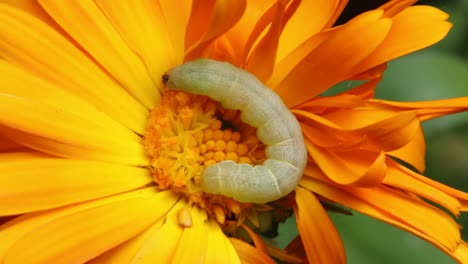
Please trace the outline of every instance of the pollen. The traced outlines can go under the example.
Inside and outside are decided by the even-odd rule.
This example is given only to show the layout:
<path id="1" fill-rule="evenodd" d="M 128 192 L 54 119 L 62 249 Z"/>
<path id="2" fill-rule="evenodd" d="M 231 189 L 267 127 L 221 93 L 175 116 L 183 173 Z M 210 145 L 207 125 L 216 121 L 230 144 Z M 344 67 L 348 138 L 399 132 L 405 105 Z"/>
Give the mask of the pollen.
<path id="1" fill-rule="evenodd" d="M 223 223 L 227 217 L 239 214 L 245 206 L 227 197 L 205 193 L 199 188 L 203 170 L 209 166 L 225 160 L 231 160 L 237 163 L 244 163 L 254 165 L 261 164 L 265 158 L 264 146 L 258 139 L 256 135 L 256 129 L 242 122 L 239 111 L 224 109 L 216 102 L 205 96 L 194 95 L 179 91 L 165 91 L 160 104 L 151 112 L 144 140 L 145 149 L 151 160 L 154 181 L 161 190 L 170 189 L 182 195 L 191 202 L 203 208 L 215 218 L 218 222 Z"/>

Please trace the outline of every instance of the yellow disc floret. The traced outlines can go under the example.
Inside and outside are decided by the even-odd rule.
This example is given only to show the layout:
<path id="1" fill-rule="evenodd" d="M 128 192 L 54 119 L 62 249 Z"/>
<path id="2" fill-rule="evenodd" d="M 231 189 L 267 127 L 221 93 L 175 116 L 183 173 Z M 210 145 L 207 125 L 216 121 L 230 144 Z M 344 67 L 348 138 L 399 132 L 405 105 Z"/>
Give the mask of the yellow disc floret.
<path id="1" fill-rule="evenodd" d="M 193 95 L 178 91 L 166 91 L 163 95 L 161 103 L 151 112 L 146 133 L 144 139 L 146 150 L 151 159 L 154 180 L 158 185 L 160 189 L 169 189 L 182 194 L 193 203 L 197 204 L 211 213 L 219 221 L 224 223 L 225 215 L 240 213 L 240 208 L 250 205 L 242 205 L 231 199 L 223 196 L 203 193 L 199 186 L 204 168 L 224 160 L 231 160 L 237 163 L 260 164 L 265 157 L 263 145 L 256 136 L 256 129 L 241 122 L 238 111 L 223 109 L 219 104 L 204 96 Z"/>

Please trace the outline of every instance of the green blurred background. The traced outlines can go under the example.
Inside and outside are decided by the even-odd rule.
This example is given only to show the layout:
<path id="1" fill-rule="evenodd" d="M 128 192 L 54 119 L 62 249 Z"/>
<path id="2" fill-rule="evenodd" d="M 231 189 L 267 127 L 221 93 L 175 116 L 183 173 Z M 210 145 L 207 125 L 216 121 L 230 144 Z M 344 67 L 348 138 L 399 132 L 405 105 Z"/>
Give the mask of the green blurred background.
<path id="1" fill-rule="evenodd" d="M 419 1 L 419 4 L 425 4 L 435 6 L 450 14 L 450 20 L 454 25 L 448 36 L 441 42 L 431 47 L 396 60 L 389 63 L 383 80 L 377 89 L 376 97 L 398 101 L 414 101 L 468 96 L 468 0 L 456 0 L 448 1 L 434 0 L 432 1 Z M 332 218 L 344 242 L 347 253 L 348 263 L 353 264 L 433 263 L 437 264 L 454 263 L 456 262 L 428 243 L 410 234 L 366 216 L 353 212 L 353 217 L 331 213 Z M 426 137 L 427 149 L 426 157 L 427 167 L 425 175 L 458 189 L 468 192 L 468 112 L 432 120 L 423 124 Z M 384 1 L 357 0 L 351 2 L 340 19 L 340 23 L 345 22 L 348 18 L 367 9 L 373 9 Z M 290 220 L 280 227 L 280 244 L 285 246 L 296 234 L 294 220 Z M 462 232 L 463 239 L 468 242 L 468 213 L 464 213 L 458 220 L 461 225 L 467 227 Z"/>

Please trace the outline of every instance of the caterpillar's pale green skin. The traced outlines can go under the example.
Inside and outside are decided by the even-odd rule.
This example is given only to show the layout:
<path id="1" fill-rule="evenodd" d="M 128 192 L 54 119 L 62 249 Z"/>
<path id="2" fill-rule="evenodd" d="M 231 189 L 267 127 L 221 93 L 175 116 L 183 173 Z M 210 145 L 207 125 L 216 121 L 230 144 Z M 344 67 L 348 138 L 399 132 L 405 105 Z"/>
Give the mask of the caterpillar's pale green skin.
<path id="1" fill-rule="evenodd" d="M 224 108 L 240 110 L 242 121 L 257 128 L 257 136 L 266 146 L 266 159 L 262 165 L 253 166 L 246 164 L 240 164 L 226 160 L 207 167 L 202 174 L 201 186 L 204 192 L 224 195 L 235 199 L 241 202 L 264 203 L 279 199 L 294 190 L 303 174 L 307 159 L 307 154 L 300 125 L 295 117 L 284 104 L 279 96 L 260 82 L 255 76 L 228 63 L 205 59 L 199 59 L 175 67 L 163 76 L 163 81 L 168 88 L 185 91 L 194 94 L 205 95 L 220 103 Z"/>

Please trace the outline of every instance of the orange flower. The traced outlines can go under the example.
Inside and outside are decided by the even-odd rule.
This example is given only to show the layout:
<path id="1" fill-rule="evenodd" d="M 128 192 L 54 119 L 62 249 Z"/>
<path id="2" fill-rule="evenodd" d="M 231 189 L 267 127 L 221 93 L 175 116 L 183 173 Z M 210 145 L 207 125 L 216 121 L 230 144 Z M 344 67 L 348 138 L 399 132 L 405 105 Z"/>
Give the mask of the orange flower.
<path id="1" fill-rule="evenodd" d="M 461 239 L 458 225 L 448 214 L 432 205 L 438 204 L 456 216 L 467 208 L 468 194 L 423 177 L 425 145 L 420 123 L 426 120 L 467 110 L 468 97 L 410 104 L 373 99 L 374 92 L 388 61 L 428 46 L 442 39 L 451 27 L 447 14 L 428 6 L 410 6 L 414 1 L 391 1 L 378 9 L 366 12 L 339 26 L 333 26 L 347 1 L 204 1 L 98 0 L 94 1 L 0 0 L 0 201 L 0 257 L 0 263 L 69 263 L 192 262 L 230 262 L 273 263 L 272 257 L 292 262 L 305 258 L 310 263 L 345 263 L 345 254 L 341 239 L 321 203 L 337 203 L 403 229 L 428 241 L 461 263 L 468 263 L 468 247 Z M 309 163 L 295 192 L 277 201 L 266 204 L 241 203 L 230 198 L 200 191 L 200 173 L 210 164 L 228 159 L 241 163 L 259 164 L 265 157 L 263 144 L 256 137 L 254 128 L 242 124 L 238 112 L 225 109 L 209 98 L 165 90 L 161 80 L 163 73 L 175 66 L 200 57 L 229 62 L 254 74 L 280 96 L 300 122 L 309 156 Z M 255 232 L 272 231 L 268 226 L 284 220 L 294 210 L 300 235 L 285 252 L 269 245 Z M 320 95 L 335 84 L 352 79 L 362 80 L 362 84 L 332 97 Z M 417 173 L 394 160 L 401 160 L 414 167 Z"/>

